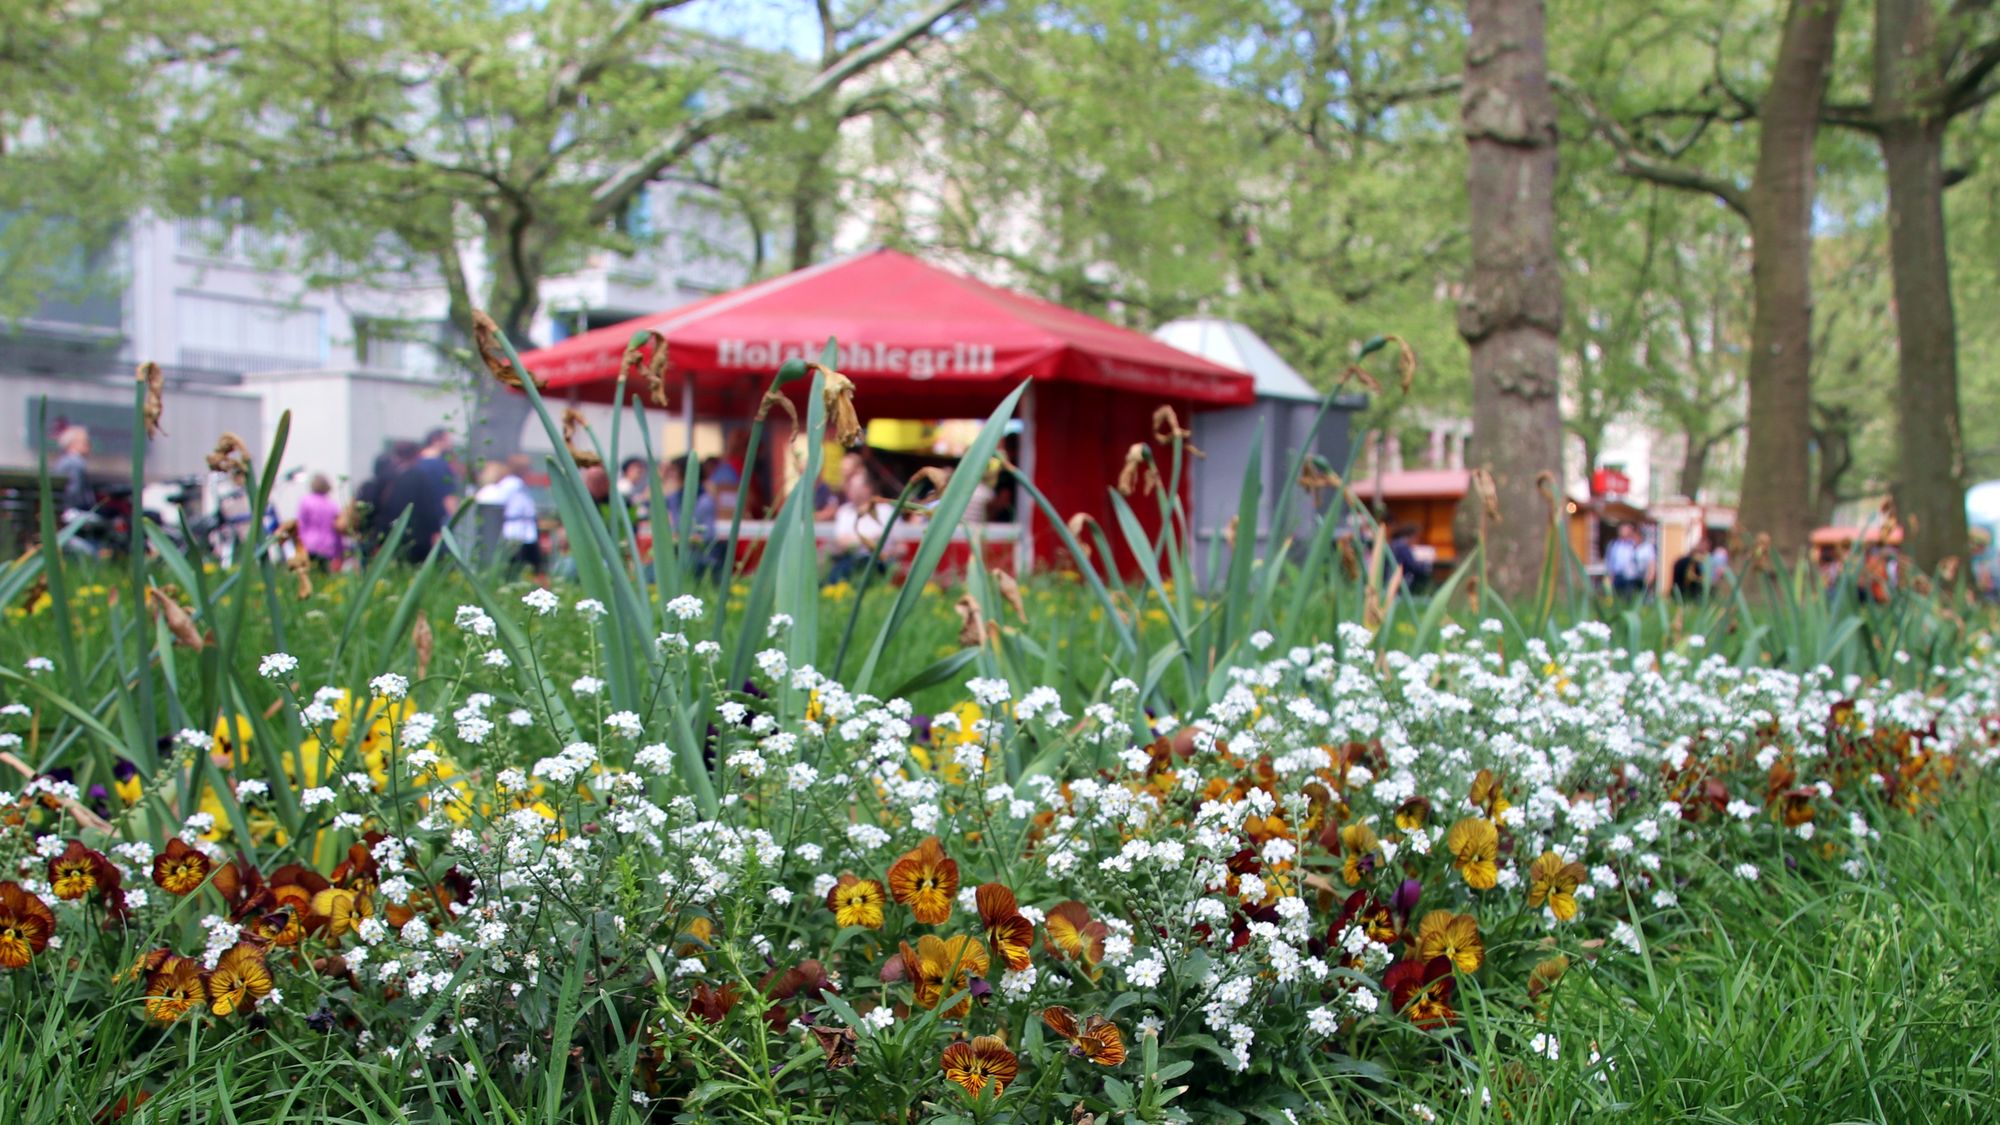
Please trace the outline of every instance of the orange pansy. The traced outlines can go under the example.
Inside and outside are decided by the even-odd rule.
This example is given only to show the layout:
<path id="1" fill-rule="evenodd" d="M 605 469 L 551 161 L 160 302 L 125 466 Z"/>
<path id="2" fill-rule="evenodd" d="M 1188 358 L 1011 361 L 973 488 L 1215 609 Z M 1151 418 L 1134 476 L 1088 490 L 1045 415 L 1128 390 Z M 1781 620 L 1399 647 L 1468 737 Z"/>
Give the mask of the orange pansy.
<path id="1" fill-rule="evenodd" d="M 920 923 L 939 926 L 949 918 L 959 886 L 958 863 L 946 856 L 936 837 L 927 837 L 918 847 L 904 854 L 892 865 L 887 874 L 888 890 L 896 902 L 909 906 Z"/>
<path id="2" fill-rule="evenodd" d="M 997 1096 L 1018 1075 L 1018 1059 L 997 1036 L 980 1036 L 968 1042 L 956 1042 L 946 1047 L 940 1059 L 940 1065 L 947 1078 L 976 1098 L 990 1082 Z"/>

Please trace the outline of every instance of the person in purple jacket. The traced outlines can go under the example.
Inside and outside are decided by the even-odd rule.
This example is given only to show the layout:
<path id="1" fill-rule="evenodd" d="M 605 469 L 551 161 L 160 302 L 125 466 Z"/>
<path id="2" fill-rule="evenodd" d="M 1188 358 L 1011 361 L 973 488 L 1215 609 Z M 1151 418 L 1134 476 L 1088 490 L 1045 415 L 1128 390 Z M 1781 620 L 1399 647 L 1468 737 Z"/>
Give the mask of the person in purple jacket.
<path id="1" fill-rule="evenodd" d="M 344 555 L 345 543 L 337 525 L 341 507 L 331 496 L 332 486 L 325 474 L 315 474 L 310 483 L 310 490 L 300 501 L 297 515 L 299 544 L 317 565 L 326 569 L 333 569 Z"/>

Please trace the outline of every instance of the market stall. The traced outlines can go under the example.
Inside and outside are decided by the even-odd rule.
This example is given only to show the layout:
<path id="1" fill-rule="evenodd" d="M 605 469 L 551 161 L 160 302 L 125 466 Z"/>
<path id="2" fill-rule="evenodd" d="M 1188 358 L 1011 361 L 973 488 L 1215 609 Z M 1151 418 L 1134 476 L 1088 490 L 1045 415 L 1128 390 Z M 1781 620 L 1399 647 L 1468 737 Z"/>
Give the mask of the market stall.
<path id="1" fill-rule="evenodd" d="M 666 404 L 691 430 L 697 416 L 746 427 L 776 369 L 791 358 L 816 360 L 829 337 L 839 341 L 837 369 L 856 383 L 855 405 L 862 421 L 984 418 L 1024 379 L 1032 382 L 1019 407 L 1020 434 L 1008 438 L 1009 455 L 1049 498 L 1064 519 L 1084 512 L 1111 529 L 1116 523 L 1108 494 L 1131 444 L 1150 439 L 1155 408 L 1171 405 L 1184 422 L 1200 409 L 1248 404 L 1255 397 L 1252 378 L 1090 316 L 936 267 L 894 250 L 873 250 L 828 262 L 669 311 L 595 330 L 525 354 L 523 364 L 546 382 L 549 399 L 611 400 L 623 355 L 634 333 L 650 329 L 664 337 L 668 351 Z M 989 527 L 981 533 L 990 542 L 1009 534 L 1018 541 L 1017 563 L 1062 564 L 1054 530 L 1023 496 L 1015 528 Z M 1134 504 L 1142 519 L 1158 520 L 1154 504 Z M 752 519 L 745 532 L 760 535 L 764 525 Z"/>

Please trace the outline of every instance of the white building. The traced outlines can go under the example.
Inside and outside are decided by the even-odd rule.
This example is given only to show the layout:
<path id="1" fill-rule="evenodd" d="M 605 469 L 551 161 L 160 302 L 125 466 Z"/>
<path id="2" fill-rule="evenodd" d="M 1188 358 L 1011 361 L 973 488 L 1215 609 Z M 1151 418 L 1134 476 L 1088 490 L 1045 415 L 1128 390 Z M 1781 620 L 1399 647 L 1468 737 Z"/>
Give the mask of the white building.
<path id="1" fill-rule="evenodd" d="M 158 361 L 169 374 L 170 419 L 209 417 L 191 408 L 197 398 L 259 399 L 261 432 L 242 434 L 256 448 L 267 448 L 285 409 L 294 415 L 284 463 L 354 484 L 366 477 L 374 458 L 396 440 L 416 440 L 436 425 L 465 431 L 467 372 L 446 350 L 448 301 L 440 280 L 422 273 L 335 288 L 313 288 L 280 246 L 251 232 L 208 221 L 171 221 L 144 214 L 128 224 L 119 239 L 82 264 L 90 293 L 76 300 L 50 301 L 0 335 L 0 413 L 31 420 L 14 441 L 0 441 L 0 477 L 33 472 L 35 402 L 45 395 L 101 434 L 99 468 L 121 477 L 129 470 L 117 450 L 129 450 L 129 412 L 112 404 L 128 401 L 130 372 L 142 360 Z M 541 308 L 524 348 L 681 304 L 746 282 L 749 256 L 716 249 L 741 243 L 741 235 L 699 194 L 655 183 L 628 219 L 633 237 L 652 245 L 640 255 L 593 252 L 582 269 L 545 281 Z M 148 474 L 161 478 L 196 472 L 215 432 L 155 450 Z M 537 423 L 524 432 L 524 449 L 547 449 Z M 626 434 L 621 448 L 639 449 L 637 434 Z M 240 425 L 241 405 L 222 412 Z"/>

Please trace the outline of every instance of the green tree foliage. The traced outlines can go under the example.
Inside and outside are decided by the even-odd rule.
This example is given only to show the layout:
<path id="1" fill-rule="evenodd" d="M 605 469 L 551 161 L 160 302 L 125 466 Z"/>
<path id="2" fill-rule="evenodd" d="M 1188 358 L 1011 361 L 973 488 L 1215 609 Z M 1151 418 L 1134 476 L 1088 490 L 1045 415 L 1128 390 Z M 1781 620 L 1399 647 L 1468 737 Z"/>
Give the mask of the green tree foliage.
<path id="1" fill-rule="evenodd" d="M 461 328 L 480 306 L 514 339 L 523 339 L 540 302 L 540 283 L 597 250 L 630 251 L 635 240 L 621 219 L 646 186 L 679 171 L 697 152 L 748 127 L 811 109 L 967 5 L 968 0 L 940 0 L 911 11 L 876 6 L 838 13 L 826 5 L 830 62 L 817 72 L 786 55 L 765 55 L 696 34 L 664 17 L 690 0 L 566 0 L 534 5 L 495 5 L 469 0 L 380 0 L 333 6 L 272 6 L 227 1 L 182 12 L 172 32 L 177 52 L 205 60 L 164 75 L 165 195 L 173 210 L 197 214 L 230 199 L 248 202 L 248 220 L 299 236 L 302 260 L 348 276 L 381 277 L 420 269 L 441 279 Z M 523 408 L 512 398 L 484 402 L 496 441 L 517 430 Z"/>
<path id="2" fill-rule="evenodd" d="M 1431 6 L 1358 0 L 1298 7 L 1261 0 L 1084 0 L 1055 7 L 1021 5 L 998 9 L 944 57 L 934 54 L 912 111 L 878 117 L 866 136 L 866 159 L 887 161 L 892 170 L 856 200 L 876 237 L 1003 269 L 1050 298 L 1142 327 L 1197 313 L 1242 319 L 1323 385 L 1347 367 L 1356 341 L 1390 330 L 1412 339 L 1426 367 L 1410 402 L 1462 403 L 1464 351 L 1453 328 L 1451 290 L 1464 270 L 1463 157 L 1451 91 L 1462 37 L 1456 18 Z"/>

